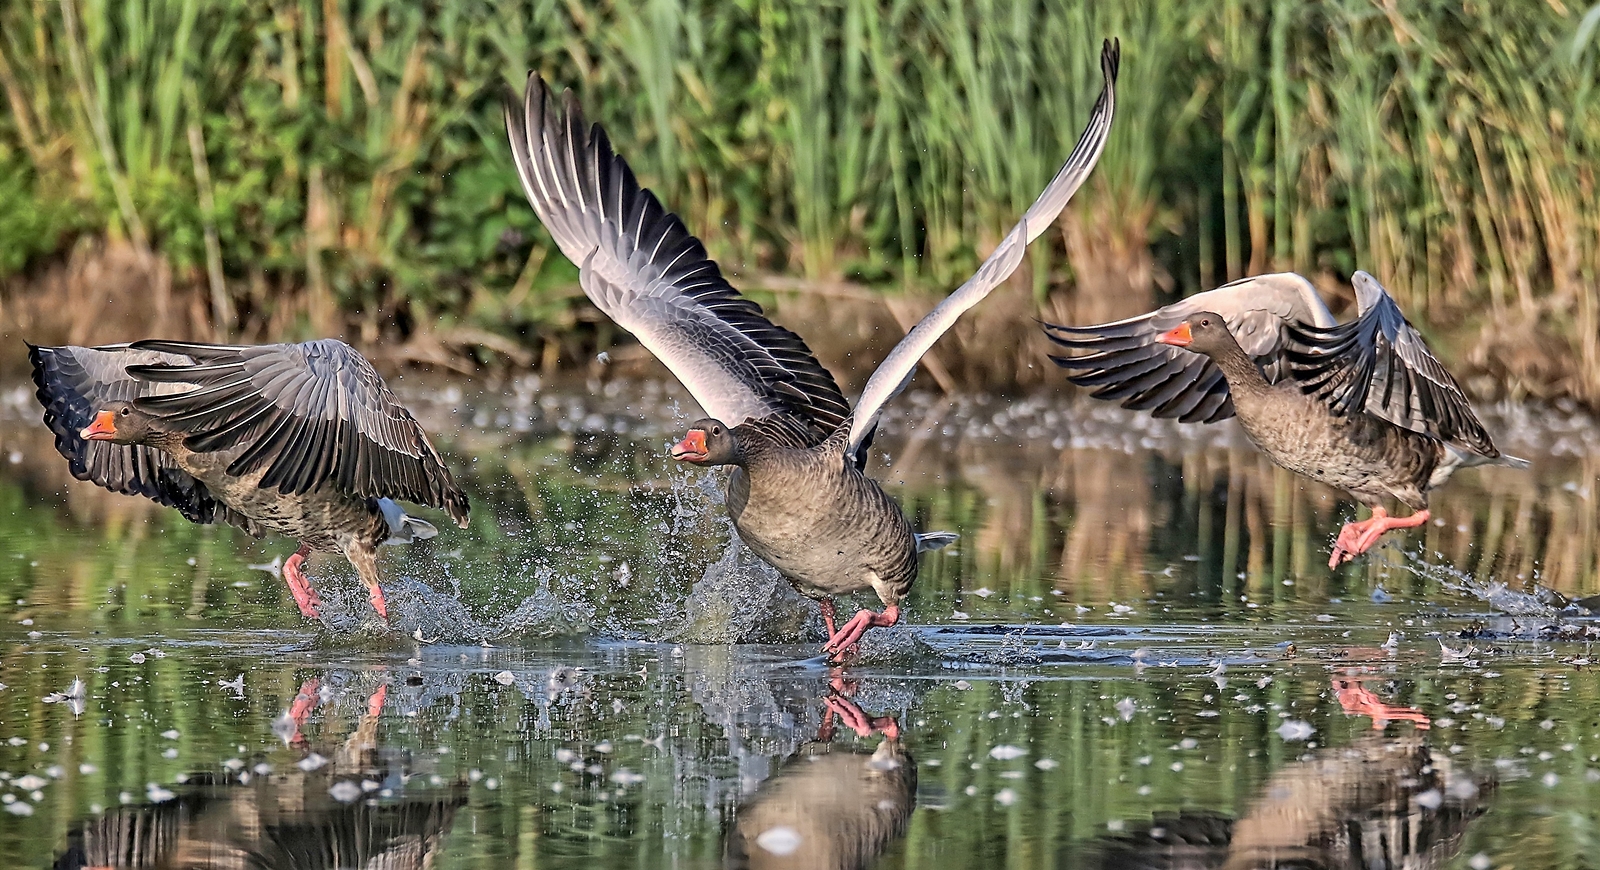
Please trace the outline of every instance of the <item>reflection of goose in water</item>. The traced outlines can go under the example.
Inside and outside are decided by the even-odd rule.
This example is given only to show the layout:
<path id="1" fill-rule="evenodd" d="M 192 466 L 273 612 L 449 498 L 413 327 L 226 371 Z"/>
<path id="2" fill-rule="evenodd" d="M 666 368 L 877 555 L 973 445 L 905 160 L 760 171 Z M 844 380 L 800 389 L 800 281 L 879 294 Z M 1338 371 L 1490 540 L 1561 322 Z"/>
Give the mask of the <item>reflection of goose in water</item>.
<path id="1" fill-rule="evenodd" d="M 1221 814 L 1202 811 L 1157 816 L 1150 822 L 1096 844 L 1094 868 L 1219 868 L 1223 870 L 1255 870 L 1259 868 L 1327 868 L 1331 870 L 1404 867 L 1419 870 L 1441 866 L 1459 850 L 1466 826 L 1485 810 L 1482 792 L 1491 782 L 1453 768 L 1447 756 L 1435 756 L 1420 735 L 1391 740 L 1373 732 L 1350 747 L 1319 750 L 1313 757 L 1288 765 L 1270 778 L 1244 816 L 1235 821 Z"/>
<path id="2" fill-rule="evenodd" d="M 461 783 L 427 796 L 402 797 L 406 772 L 400 754 L 378 748 L 374 736 L 389 687 L 383 685 L 367 699 L 366 710 L 346 739 L 322 747 L 328 758 L 309 771 L 298 767 L 263 775 L 200 775 L 173 789 L 177 794 L 163 801 L 117 808 L 83 822 L 69 833 L 67 850 L 56 860 L 56 868 L 323 868 L 348 867 L 422 868 L 431 866 L 439 845 L 467 797 Z M 309 751 L 310 744 L 299 731 L 321 695 L 321 680 L 305 681 L 288 713 L 274 726 L 281 732 L 292 722 L 286 740 Z"/>
<path id="3" fill-rule="evenodd" d="M 899 725 L 892 716 L 870 717 L 841 690 L 845 688 L 836 678 L 833 691 L 823 700 L 827 707 L 817 741 L 803 745 L 740 806 L 725 838 L 724 861 L 725 868 L 833 870 L 869 867 L 892 841 L 903 836 L 915 802 L 917 766 L 901 745 Z M 885 738 L 870 755 L 849 746 L 830 743 L 838 720 L 864 738 L 878 732 Z"/>

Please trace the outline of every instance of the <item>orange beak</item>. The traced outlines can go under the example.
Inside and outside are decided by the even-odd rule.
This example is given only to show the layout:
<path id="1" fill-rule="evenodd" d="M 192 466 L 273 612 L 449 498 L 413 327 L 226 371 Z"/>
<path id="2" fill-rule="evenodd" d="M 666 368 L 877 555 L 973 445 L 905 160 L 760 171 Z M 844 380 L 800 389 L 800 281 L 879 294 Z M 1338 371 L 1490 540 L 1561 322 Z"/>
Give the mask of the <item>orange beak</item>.
<path id="1" fill-rule="evenodd" d="M 114 412 L 107 410 L 97 412 L 91 425 L 80 432 L 80 438 L 91 441 L 104 441 L 111 440 L 116 436 L 115 417 Z"/>
<path id="2" fill-rule="evenodd" d="M 1188 347 L 1192 342 L 1192 338 L 1189 323 L 1185 320 L 1176 327 L 1156 338 L 1158 343 L 1179 347 Z"/>
<path id="3" fill-rule="evenodd" d="M 697 462 L 704 461 L 708 455 L 705 439 L 705 431 L 697 429 L 693 429 L 686 433 L 682 440 L 671 448 L 671 455 L 673 459 L 680 461 Z"/>

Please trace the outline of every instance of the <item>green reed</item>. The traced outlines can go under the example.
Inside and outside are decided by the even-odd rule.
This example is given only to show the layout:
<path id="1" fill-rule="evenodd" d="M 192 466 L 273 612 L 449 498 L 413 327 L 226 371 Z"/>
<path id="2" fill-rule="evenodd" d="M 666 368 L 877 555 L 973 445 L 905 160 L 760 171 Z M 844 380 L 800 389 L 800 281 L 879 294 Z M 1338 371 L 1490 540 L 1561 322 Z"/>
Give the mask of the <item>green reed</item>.
<path id="1" fill-rule="evenodd" d="M 1567 345 L 1566 379 L 1549 390 L 1600 398 L 1600 220 L 1591 168 L 1600 128 L 1591 106 L 1598 53 L 1572 50 L 1584 10 L 1559 4 L 1458 4 L 1436 0 L 1173 4 L 1139 0 L 1062 6 L 1006 0 L 711 4 L 694 0 L 618 0 L 609 4 L 278 0 L 262 4 L 231 0 L 33 0 L 0 9 L 0 192 L 0 275 L 32 271 L 85 235 L 121 237 L 170 261 L 218 333 L 295 336 L 338 331 L 368 342 L 469 327 L 457 344 L 491 346 L 571 340 L 574 277 L 521 201 L 500 128 L 499 95 L 532 68 L 574 90 L 624 154 L 735 274 L 798 273 L 811 280 L 944 289 L 961 279 L 990 248 L 1070 150 L 1097 89 L 1100 38 L 1119 35 L 1125 48 L 1117 127 L 1097 175 L 1069 212 L 1068 232 L 1033 255 L 1034 291 L 1042 301 L 1063 253 L 1079 273 L 1153 263 L 1155 284 L 1192 290 L 1251 272 L 1293 267 L 1334 285 L 1359 266 L 1381 275 L 1423 325 L 1470 340 L 1479 327 L 1512 319 Z"/>

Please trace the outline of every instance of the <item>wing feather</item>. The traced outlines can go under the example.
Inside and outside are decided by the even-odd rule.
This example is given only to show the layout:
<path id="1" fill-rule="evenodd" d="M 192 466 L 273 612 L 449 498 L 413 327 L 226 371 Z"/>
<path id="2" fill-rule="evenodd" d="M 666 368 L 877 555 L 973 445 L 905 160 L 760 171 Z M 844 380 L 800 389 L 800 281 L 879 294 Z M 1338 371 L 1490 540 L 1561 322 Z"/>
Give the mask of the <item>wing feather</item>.
<path id="1" fill-rule="evenodd" d="M 1050 358 L 1069 373 L 1068 380 L 1080 386 L 1095 388 L 1092 397 L 1120 401 L 1124 407 L 1150 411 L 1153 416 L 1189 422 L 1214 422 L 1233 416 L 1232 404 L 1220 371 L 1205 357 L 1154 340 L 1195 312 L 1212 311 L 1222 315 L 1236 339 L 1273 383 L 1285 376 L 1286 328 L 1295 323 L 1332 328 L 1335 320 L 1308 280 L 1294 273 L 1279 273 L 1243 279 L 1203 292 L 1143 315 L 1107 324 L 1079 327 L 1044 324 L 1046 335 L 1067 353 Z"/>
<path id="2" fill-rule="evenodd" d="M 1303 391 L 1317 396 L 1339 415 L 1364 412 L 1411 431 L 1425 434 L 1489 459 L 1501 456 L 1458 383 L 1428 348 L 1425 341 L 1405 317 L 1386 290 L 1370 274 L 1359 270 L 1352 278 L 1360 312 L 1358 319 L 1334 327 L 1290 326 L 1291 346 L 1286 357 L 1291 375 Z"/>
<path id="3" fill-rule="evenodd" d="M 234 525 L 257 537 L 265 531 L 216 499 L 202 483 L 178 467 L 169 454 L 150 447 L 83 440 L 79 433 L 90 424 L 96 411 L 108 404 L 190 389 L 186 386 L 140 383 L 124 371 L 129 364 L 188 364 L 194 361 L 187 356 L 132 349 L 126 345 L 94 347 L 28 345 L 37 398 L 45 410 L 43 420 L 54 436 L 56 449 L 67 460 L 71 475 L 120 494 L 142 496 L 179 511 L 189 520 L 200 524 L 223 523 Z"/>
<path id="4" fill-rule="evenodd" d="M 977 304 L 1019 267 L 1027 245 L 1053 225 L 1062 210 L 1094 168 L 1108 138 L 1115 109 L 1115 86 L 1120 59 L 1120 44 L 1114 40 L 1104 42 L 1101 59 L 1104 86 L 1081 136 L 1060 170 L 1011 231 L 973 276 L 918 322 L 880 364 L 866 384 L 851 421 L 847 452 L 853 456 L 873 430 L 883 406 L 907 386 L 921 358 L 964 312 Z"/>
<path id="5" fill-rule="evenodd" d="M 251 346 L 212 346 L 160 341 L 136 342 L 133 349 L 203 358 L 207 365 L 189 365 L 187 360 L 140 364 L 127 367 L 130 377 L 149 384 L 183 385 L 185 391 L 137 398 L 138 407 L 173 422 L 190 434 L 185 443 L 191 450 L 211 452 L 239 448 L 228 465 L 228 473 L 241 477 L 261 470 L 260 485 L 291 494 L 307 493 L 327 483 L 354 496 L 403 500 L 444 509 L 459 525 L 466 525 L 469 503 L 416 419 L 399 402 L 367 360 L 343 342 L 329 339 L 295 344 Z M 370 473 L 376 464 L 383 473 Z"/>
<path id="6" fill-rule="evenodd" d="M 772 416 L 796 417 L 811 443 L 819 442 L 845 419 L 850 409 L 835 381 L 797 335 L 770 322 L 758 305 L 738 294 L 678 217 L 662 207 L 651 191 L 641 188 L 627 163 L 615 153 L 602 127 L 588 126 L 573 94 L 565 92 L 558 103 L 539 76 L 530 74 L 522 101 L 506 100 L 505 119 L 514 160 L 526 197 L 564 254 L 580 267 L 580 285 L 598 308 L 635 336 L 680 379 L 707 413 L 731 425 Z"/>

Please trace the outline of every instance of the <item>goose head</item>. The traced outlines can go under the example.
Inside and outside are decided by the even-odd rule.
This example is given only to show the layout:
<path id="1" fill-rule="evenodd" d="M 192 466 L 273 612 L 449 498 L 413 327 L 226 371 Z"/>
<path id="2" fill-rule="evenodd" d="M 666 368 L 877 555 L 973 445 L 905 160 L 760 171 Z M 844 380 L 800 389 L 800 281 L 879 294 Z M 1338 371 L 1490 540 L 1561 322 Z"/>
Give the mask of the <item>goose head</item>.
<path id="1" fill-rule="evenodd" d="M 705 418 L 692 424 L 682 439 L 671 448 L 671 455 L 674 460 L 701 465 L 721 465 L 738 464 L 742 458 L 738 440 L 729 427 L 717 419 Z"/>
<path id="2" fill-rule="evenodd" d="M 80 437 L 88 441 L 108 441 L 120 444 L 142 444 L 158 433 L 157 418 L 140 410 L 131 401 L 120 401 L 106 404 L 96 411 L 91 424 L 80 431 Z"/>
<path id="3" fill-rule="evenodd" d="M 1155 338 L 1156 342 L 1185 349 L 1210 356 L 1237 342 L 1228 328 L 1226 321 L 1221 315 L 1210 312 L 1200 312 L 1192 315 L 1172 329 Z"/>

